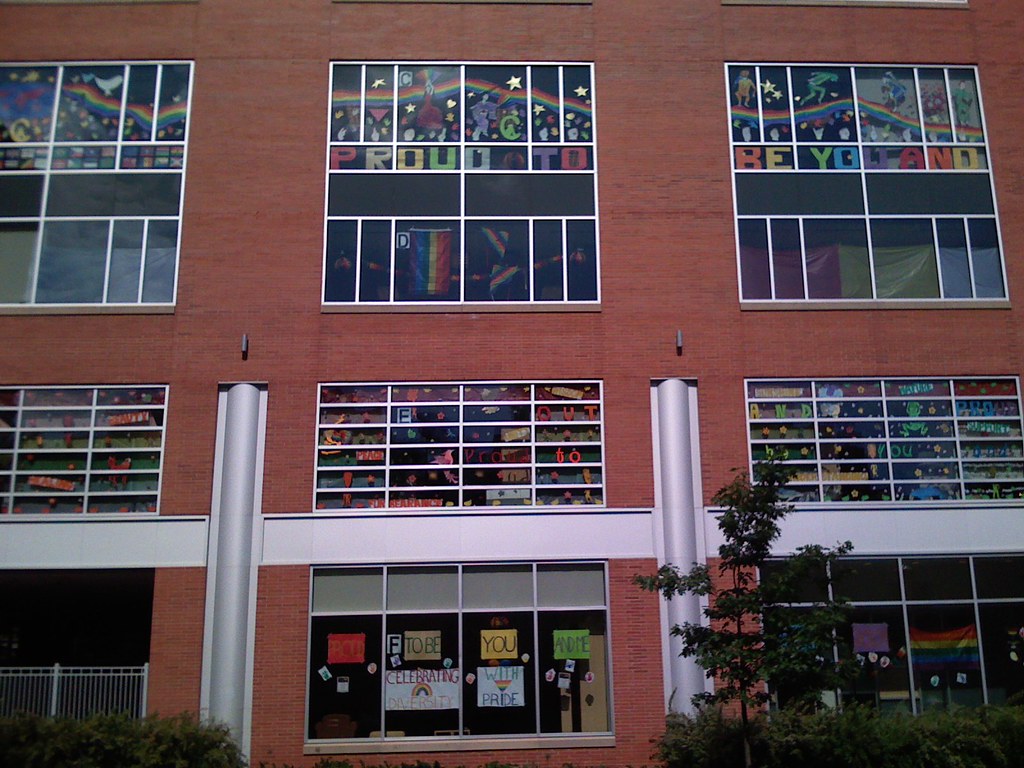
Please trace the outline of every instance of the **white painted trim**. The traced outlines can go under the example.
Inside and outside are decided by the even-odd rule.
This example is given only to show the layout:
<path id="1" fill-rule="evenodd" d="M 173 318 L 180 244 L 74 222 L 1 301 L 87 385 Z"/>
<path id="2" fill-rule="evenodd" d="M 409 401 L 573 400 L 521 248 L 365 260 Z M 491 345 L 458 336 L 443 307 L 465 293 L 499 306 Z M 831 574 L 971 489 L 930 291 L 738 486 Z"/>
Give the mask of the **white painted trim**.
<path id="1" fill-rule="evenodd" d="M 363 516 L 321 514 L 271 515 L 262 517 L 263 538 L 262 565 L 434 562 L 465 562 L 509 560 L 654 558 L 652 515 L 649 509 L 624 509 L 599 512 L 520 513 L 504 514 L 499 513 Z"/>
<path id="2" fill-rule="evenodd" d="M 66 517 L 51 519 L 4 517 L 0 522 L 0 569 L 28 568 L 32 569 L 198 567 L 206 566 L 208 527 L 208 517 L 195 515 L 183 516 L 164 516 L 131 517 Z"/>
<path id="3" fill-rule="evenodd" d="M 774 553 L 780 555 L 790 554 L 799 546 L 810 544 L 833 545 L 838 541 L 851 540 L 854 545 L 853 555 L 970 554 L 1020 552 L 1024 538 L 1024 516 L 1020 507 L 965 506 L 956 508 L 928 509 L 908 509 L 895 507 L 864 509 L 819 509 L 794 511 L 782 521 L 782 534 L 774 548 Z M 714 510 L 705 515 L 705 528 L 708 554 L 712 556 L 722 540 Z"/>

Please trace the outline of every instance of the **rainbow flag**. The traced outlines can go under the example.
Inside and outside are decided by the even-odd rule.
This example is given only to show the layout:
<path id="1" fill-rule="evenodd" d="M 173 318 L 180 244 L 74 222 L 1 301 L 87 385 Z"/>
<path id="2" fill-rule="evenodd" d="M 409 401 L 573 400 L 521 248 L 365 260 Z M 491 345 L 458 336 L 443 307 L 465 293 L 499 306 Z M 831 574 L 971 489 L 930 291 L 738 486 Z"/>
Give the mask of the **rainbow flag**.
<path id="1" fill-rule="evenodd" d="M 410 291 L 415 294 L 424 294 L 434 296 L 447 296 L 451 282 L 451 230 L 426 230 L 410 229 Z"/>
<path id="2" fill-rule="evenodd" d="M 910 643 L 914 668 L 931 669 L 939 670 L 952 668 L 963 669 L 976 669 L 980 667 L 979 645 L 976 627 L 972 625 L 941 631 L 927 631 L 910 627 Z"/>

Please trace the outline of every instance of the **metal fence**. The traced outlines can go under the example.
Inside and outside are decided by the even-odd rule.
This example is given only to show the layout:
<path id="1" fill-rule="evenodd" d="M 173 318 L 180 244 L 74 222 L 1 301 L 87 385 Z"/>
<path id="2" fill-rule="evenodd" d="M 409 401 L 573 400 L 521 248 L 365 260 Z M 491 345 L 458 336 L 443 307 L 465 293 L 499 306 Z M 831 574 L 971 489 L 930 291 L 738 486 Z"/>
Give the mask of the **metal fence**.
<path id="1" fill-rule="evenodd" d="M 145 715 L 149 665 L 138 667 L 63 667 L 57 664 L 50 667 L 0 667 L 0 717 L 8 717 L 18 713 L 27 713 L 50 717 L 83 718 L 95 714 L 126 713 L 139 719 Z"/>

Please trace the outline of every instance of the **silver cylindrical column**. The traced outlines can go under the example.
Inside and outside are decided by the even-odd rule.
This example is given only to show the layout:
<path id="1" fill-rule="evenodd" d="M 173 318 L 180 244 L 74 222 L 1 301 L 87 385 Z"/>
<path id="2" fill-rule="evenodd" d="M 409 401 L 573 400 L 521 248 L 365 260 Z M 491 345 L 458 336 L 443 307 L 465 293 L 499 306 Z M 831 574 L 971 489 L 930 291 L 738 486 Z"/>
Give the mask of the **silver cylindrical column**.
<path id="1" fill-rule="evenodd" d="M 213 622 L 210 663 L 210 718 L 228 726 L 237 740 L 242 740 L 246 681 L 247 638 L 253 520 L 256 513 L 254 502 L 260 406 L 260 389 L 245 383 L 231 386 L 227 394 L 219 510 L 217 523 L 218 529 L 213 599 Z"/>
<path id="2" fill-rule="evenodd" d="M 691 448 L 691 423 L 688 385 L 680 379 L 668 379 L 657 386 L 661 500 L 666 562 L 687 572 L 698 560 L 697 555 L 693 475 L 699 468 L 694 466 Z M 702 669 L 691 659 L 680 657 L 681 639 L 670 635 L 669 673 L 672 691 L 671 707 L 674 711 L 687 712 L 692 711 L 691 696 L 705 690 L 705 677 Z M 666 604 L 669 627 L 686 622 L 700 623 L 701 617 L 699 598 L 688 595 L 677 595 Z"/>

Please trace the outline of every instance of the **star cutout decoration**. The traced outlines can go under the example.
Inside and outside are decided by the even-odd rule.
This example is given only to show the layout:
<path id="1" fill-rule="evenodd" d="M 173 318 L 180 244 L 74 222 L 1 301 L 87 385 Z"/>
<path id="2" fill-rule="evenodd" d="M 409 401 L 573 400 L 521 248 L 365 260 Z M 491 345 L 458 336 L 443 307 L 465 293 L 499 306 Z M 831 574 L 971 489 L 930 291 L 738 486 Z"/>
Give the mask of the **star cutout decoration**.
<path id="1" fill-rule="evenodd" d="M 535 115 L 538 115 L 542 113 L 546 108 L 543 106 L 539 104 L 535 104 L 533 110 Z"/>
<path id="2" fill-rule="evenodd" d="M 410 103 L 406 105 L 405 109 L 406 113 L 412 114 L 411 113 L 415 112 L 416 108 L 415 104 Z"/>
<path id="3" fill-rule="evenodd" d="M 574 90 L 575 94 L 580 97 L 585 97 L 588 93 L 588 89 L 581 85 Z"/>
<path id="4" fill-rule="evenodd" d="M 386 83 L 385 79 L 381 78 L 377 78 L 379 79 L 374 80 L 370 88 L 376 89 L 384 86 Z"/>
<path id="5" fill-rule="evenodd" d="M 522 89 L 521 77 L 516 76 L 512 76 L 506 83 L 509 87 L 510 90 Z"/>

